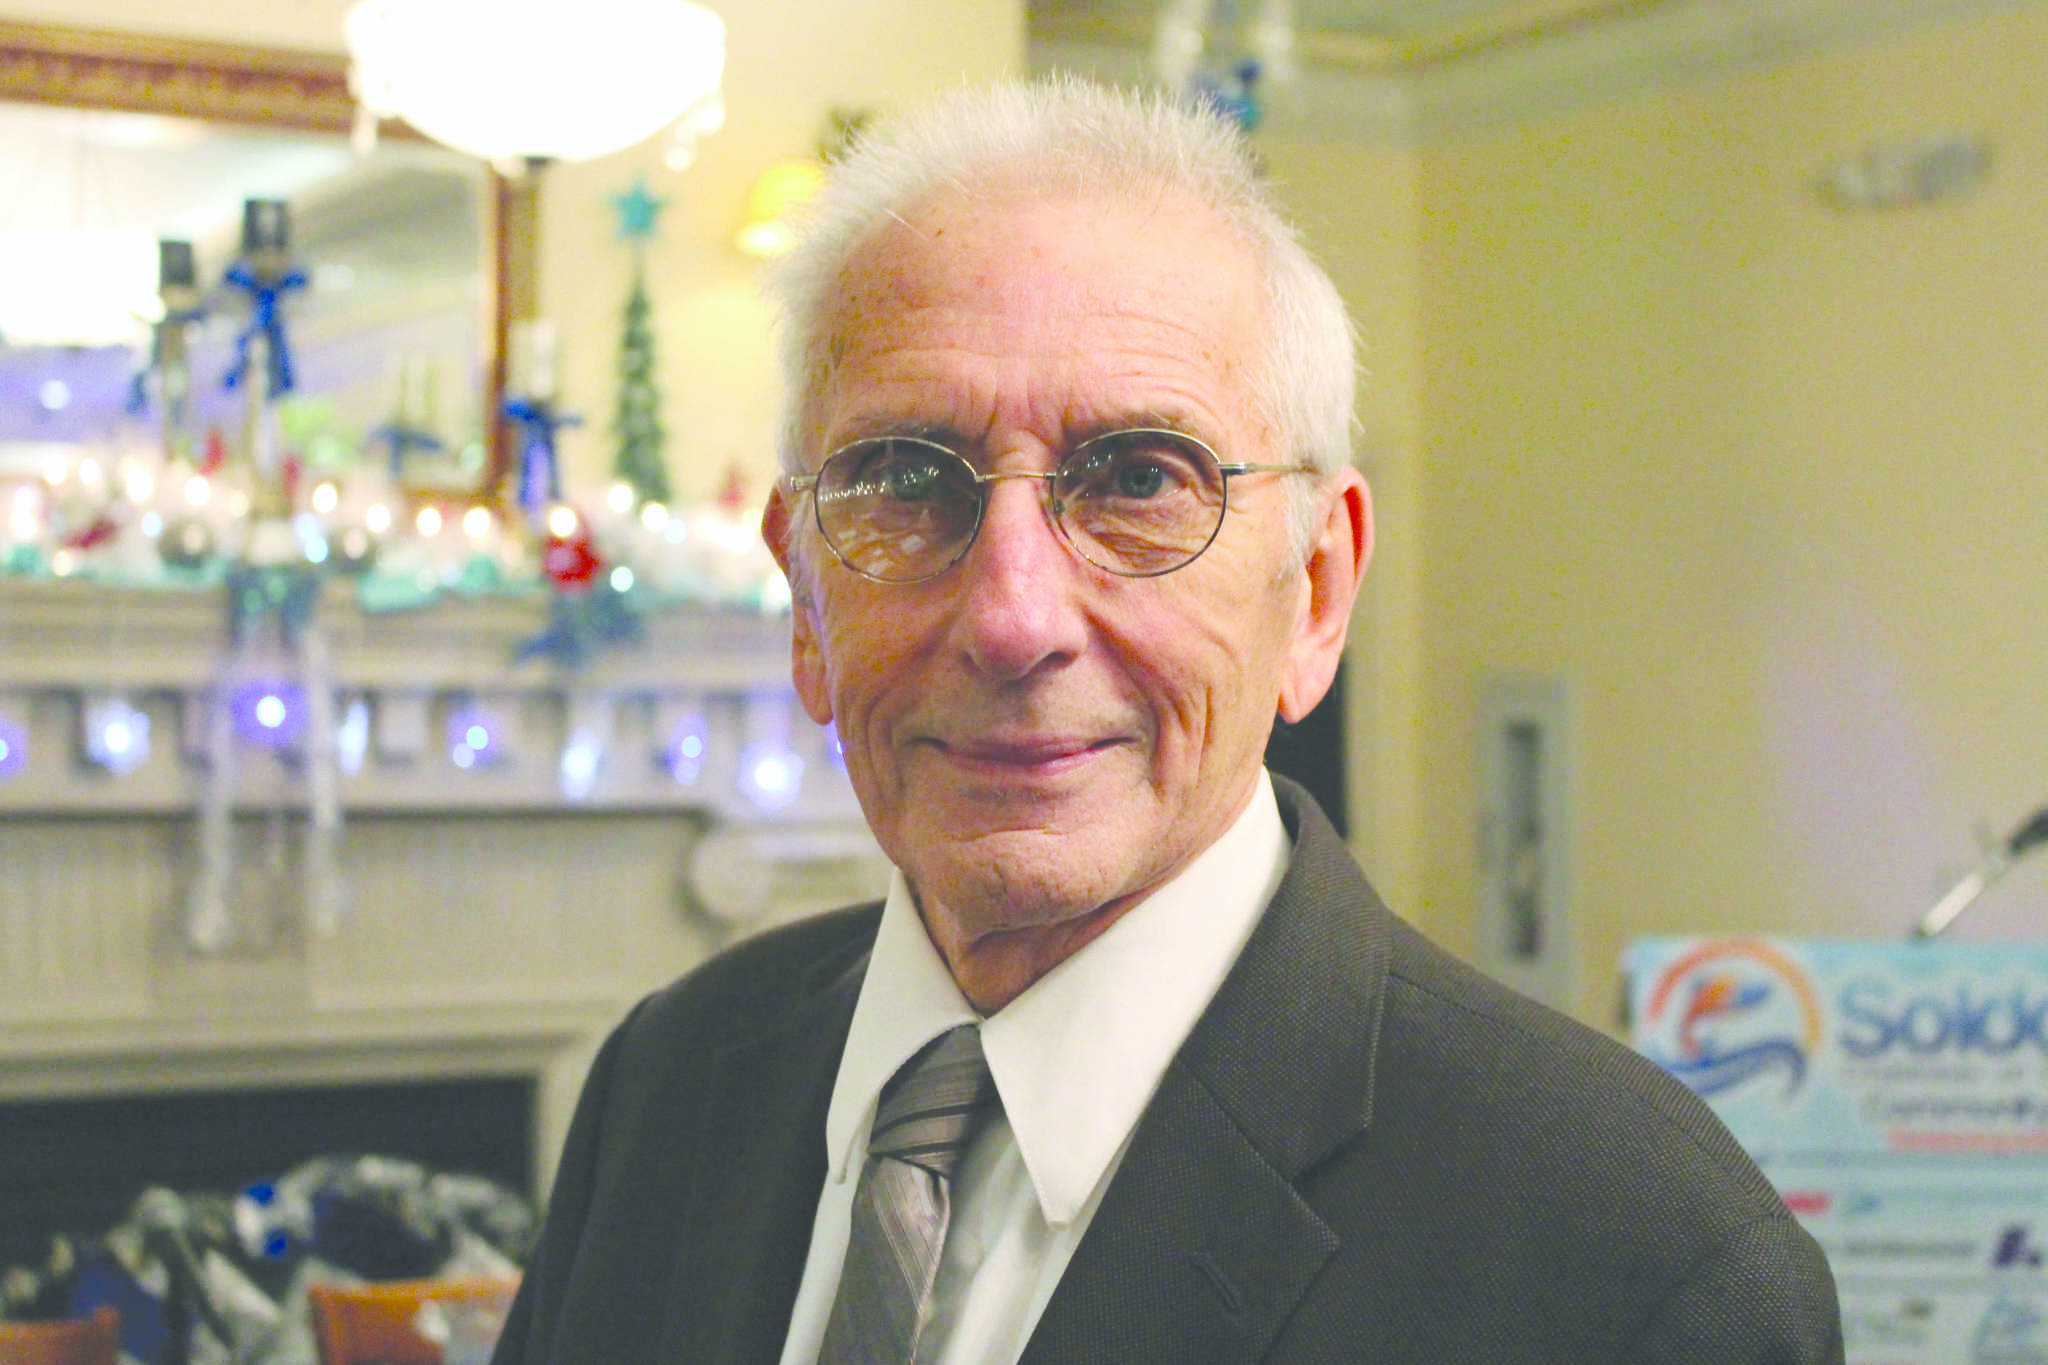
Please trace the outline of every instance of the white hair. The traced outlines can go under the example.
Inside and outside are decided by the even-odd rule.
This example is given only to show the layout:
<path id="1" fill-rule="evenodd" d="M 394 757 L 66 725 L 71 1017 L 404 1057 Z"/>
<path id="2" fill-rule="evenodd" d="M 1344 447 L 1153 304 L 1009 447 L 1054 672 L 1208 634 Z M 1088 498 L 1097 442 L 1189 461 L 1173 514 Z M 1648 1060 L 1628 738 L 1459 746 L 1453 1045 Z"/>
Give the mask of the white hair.
<path id="1" fill-rule="evenodd" d="M 1216 213 L 1250 248 L 1262 275 L 1267 332 L 1251 369 L 1253 403 L 1284 451 L 1327 476 L 1350 462 L 1355 372 L 1353 335 L 1341 297 L 1274 204 L 1236 127 L 1210 110 L 1061 77 L 1029 83 L 961 89 L 860 137 L 799 223 L 796 246 L 771 267 L 765 289 L 780 309 L 786 402 L 780 454 L 786 472 L 806 472 L 814 406 L 830 377 L 832 310 L 850 264 L 885 226 L 941 188 L 966 188 L 1022 169 L 1040 192 L 1124 197 L 1178 192 Z M 1298 557 L 1308 551 L 1320 480 L 1294 482 L 1292 540 Z"/>

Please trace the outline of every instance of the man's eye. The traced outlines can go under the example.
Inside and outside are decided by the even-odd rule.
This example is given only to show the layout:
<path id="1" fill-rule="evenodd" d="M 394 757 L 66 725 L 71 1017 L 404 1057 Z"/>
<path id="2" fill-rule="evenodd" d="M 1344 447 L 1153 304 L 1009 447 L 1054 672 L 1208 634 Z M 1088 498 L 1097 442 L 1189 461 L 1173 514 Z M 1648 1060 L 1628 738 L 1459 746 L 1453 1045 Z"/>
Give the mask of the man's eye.
<path id="1" fill-rule="evenodd" d="M 1156 496 L 1164 490 L 1168 481 L 1166 471 L 1156 463 L 1127 460 L 1119 462 L 1113 472 L 1113 486 L 1118 495 L 1138 499 L 1148 499 Z"/>
<path id="2" fill-rule="evenodd" d="M 1080 447 L 1061 469 L 1060 495 L 1075 500 L 1122 504 L 1133 511 L 1142 503 L 1156 506 L 1203 494 L 1205 482 L 1196 456 L 1169 433 L 1131 430 L 1101 437 Z"/>
<path id="3" fill-rule="evenodd" d="M 930 497 L 939 480 L 939 472 L 935 464 L 928 460 L 904 459 L 891 464 L 883 471 L 879 481 L 883 492 L 888 496 L 899 501 L 920 501 Z"/>

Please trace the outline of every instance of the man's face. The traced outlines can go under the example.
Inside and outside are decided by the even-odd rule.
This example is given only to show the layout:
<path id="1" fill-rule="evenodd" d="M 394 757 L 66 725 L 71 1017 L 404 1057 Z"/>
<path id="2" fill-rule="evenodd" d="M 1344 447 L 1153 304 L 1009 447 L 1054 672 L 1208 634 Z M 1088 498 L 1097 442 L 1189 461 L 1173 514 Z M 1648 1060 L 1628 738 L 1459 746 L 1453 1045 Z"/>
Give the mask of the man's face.
<path id="1" fill-rule="evenodd" d="M 770 541 L 813 559 L 789 567 L 816 587 L 797 611 L 794 676 L 809 715 L 836 725 L 863 809 L 884 850 L 909 878 L 941 950 L 1060 926 L 1139 899 L 1221 835 L 1249 800 L 1280 694 L 1300 671 L 1311 596 L 1305 574 L 1288 571 L 1287 481 L 1304 476 L 1265 473 L 1233 478 L 1221 533 L 1193 564 L 1157 579 L 1118 578 L 1079 559 L 1046 517 L 1038 480 L 993 483 L 980 535 L 964 558 L 938 577 L 913 585 L 878 585 L 840 566 L 817 536 L 804 498 L 770 509 Z M 1266 327 L 1258 271 L 1246 247 L 1206 210 L 1169 196 L 1147 203 L 995 193 L 927 200 L 856 257 L 829 323 L 835 361 L 814 404 L 810 462 L 864 435 L 922 434 L 955 448 L 983 470 L 1048 470 L 1080 439 L 1125 426 L 1171 426 L 1204 440 L 1224 461 L 1287 462 L 1254 409 L 1248 375 Z"/>

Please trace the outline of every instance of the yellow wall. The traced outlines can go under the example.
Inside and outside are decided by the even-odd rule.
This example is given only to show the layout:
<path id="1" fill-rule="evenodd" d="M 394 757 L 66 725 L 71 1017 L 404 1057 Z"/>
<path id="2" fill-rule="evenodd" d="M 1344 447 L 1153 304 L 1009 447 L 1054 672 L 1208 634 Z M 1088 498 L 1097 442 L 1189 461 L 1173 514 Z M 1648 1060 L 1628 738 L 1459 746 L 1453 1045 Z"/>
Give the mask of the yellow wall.
<path id="1" fill-rule="evenodd" d="M 1424 815 L 1421 919 L 1469 952 L 1476 883 L 1474 691 L 1489 672 L 1562 676 L 1578 709 L 1577 1007 L 1589 1020 L 1612 1022 L 1618 949 L 1635 934 L 1731 928 L 1894 938 L 1976 857 L 1976 822 L 2006 831 L 2048 791 L 2048 108 L 2038 89 L 2048 58 L 2048 8 L 2034 6 L 1427 149 L 1419 167 L 1423 498 L 1420 800 Z M 1810 182 L 1826 161 L 1875 143 L 1953 132 L 1988 135 L 1996 148 L 1991 179 L 1972 199 L 1878 213 L 1842 213 L 1817 199 Z M 2048 880 L 2033 866 L 1981 902 L 1966 930 L 2039 934 Z"/>
<path id="2" fill-rule="evenodd" d="M 1419 604 L 1422 536 L 1419 467 L 1423 418 L 1419 407 L 1417 158 L 1412 151 L 1348 142 L 1266 136 L 1259 147 L 1279 197 L 1350 306 L 1360 339 L 1358 460 L 1373 488 L 1377 545 L 1346 653 L 1352 843 L 1383 896 L 1421 922 L 1421 794 L 1415 781 L 1420 716 L 1416 666 L 1421 647 Z"/>

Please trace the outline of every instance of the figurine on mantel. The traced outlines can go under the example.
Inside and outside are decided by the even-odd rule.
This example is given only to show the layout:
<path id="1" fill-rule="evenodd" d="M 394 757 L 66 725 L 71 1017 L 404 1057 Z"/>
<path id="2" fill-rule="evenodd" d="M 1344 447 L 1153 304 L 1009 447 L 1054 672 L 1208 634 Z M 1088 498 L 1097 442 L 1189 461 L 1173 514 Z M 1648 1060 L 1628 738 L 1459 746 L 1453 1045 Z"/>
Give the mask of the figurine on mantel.
<path id="1" fill-rule="evenodd" d="M 254 564 L 282 564 L 305 558 L 291 525 L 292 502 L 289 472 L 278 441 L 276 399 L 292 391 L 295 381 L 283 309 L 287 295 L 308 286 L 307 274 L 291 261 L 288 209 L 285 201 L 253 199 L 245 201 L 240 254 L 225 274 L 225 284 L 248 295 L 249 322 L 236 341 L 236 358 L 224 381 L 228 389 L 240 388 L 246 398 L 241 451 L 252 480 L 252 524 L 245 556 Z"/>
<path id="2" fill-rule="evenodd" d="M 414 456 L 431 456 L 442 451 L 446 444 L 438 431 L 438 373 L 432 360 L 408 356 L 395 357 L 397 395 L 391 418 L 370 434 L 370 442 L 386 445 L 389 474 L 394 484 L 405 481 Z"/>
<path id="3" fill-rule="evenodd" d="M 514 325 L 509 341 L 508 384 L 504 413 L 515 426 L 520 447 L 514 478 L 513 501 L 534 536 L 545 535 L 550 512 L 562 502 L 563 494 L 558 448 L 558 431 L 580 424 L 580 417 L 557 409 L 556 333 L 551 322 L 529 318 Z"/>
<path id="4" fill-rule="evenodd" d="M 193 244 L 188 240 L 164 238 L 159 241 L 159 297 L 164 316 L 153 326 L 149 367 L 142 378 L 146 395 L 155 398 L 163 457 L 168 461 L 188 460 L 192 454 L 190 344 L 191 330 L 206 314 L 204 294 L 199 286 Z"/>

